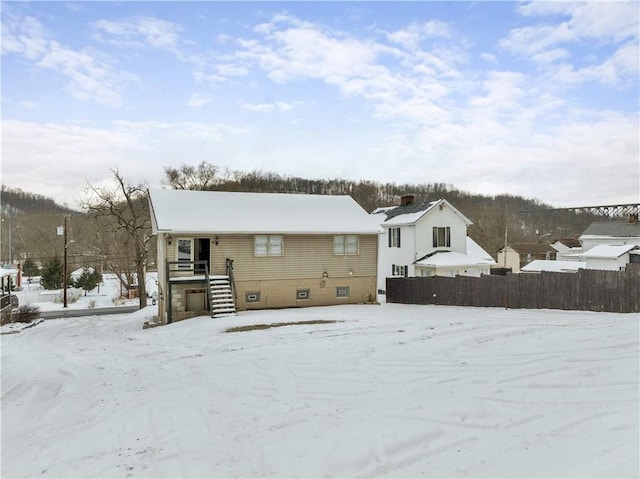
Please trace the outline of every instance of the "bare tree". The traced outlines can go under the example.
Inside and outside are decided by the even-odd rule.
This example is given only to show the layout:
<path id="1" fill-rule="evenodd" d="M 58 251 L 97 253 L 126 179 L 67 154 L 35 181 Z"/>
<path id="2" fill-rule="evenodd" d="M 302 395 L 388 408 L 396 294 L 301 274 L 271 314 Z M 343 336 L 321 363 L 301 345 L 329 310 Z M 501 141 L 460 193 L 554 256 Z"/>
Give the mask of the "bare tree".
<path id="1" fill-rule="evenodd" d="M 219 182 L 219 167 L 202 161 L 198 166 L 186 165 L 182 164 L 179 168 L 165 167 L 166 182 L 174 189 L 193 190 L 208 190 L 214 185 Z"/>
<path id="2" fill-rule="evenodd" d="M 88 213 L 97 218 L 101 218 L 104 229 L 110 238 L 117 238 L 124 243 L 121 253 L 129 253 L 128 258 L 135 266 L 139 294 L 140 308 L 146 307 L 146 285 L 145 280 L 146 266 L 151 227 L 150 216 L 146 194 L 147 188 L 145 184 L 133 184 L 129 182 L 116 170 L 112 170 L 114 185 L 101 187 L 88 185 L 89 199 L 85 200 L 82 206 Z M 121 272 L 116 271 L 119 275 L 122 282 L 122 276 Z"/>

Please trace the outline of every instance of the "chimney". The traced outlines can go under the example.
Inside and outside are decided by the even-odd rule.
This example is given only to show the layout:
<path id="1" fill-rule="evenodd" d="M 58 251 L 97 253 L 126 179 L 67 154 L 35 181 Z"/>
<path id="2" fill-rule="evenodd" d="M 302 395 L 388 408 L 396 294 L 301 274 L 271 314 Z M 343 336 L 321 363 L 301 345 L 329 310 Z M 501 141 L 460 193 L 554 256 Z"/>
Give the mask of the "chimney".
<path id="1" fill-rule="evenodd" d="M 413 203 L 415 198 L 415 196 L 411 194 L 401 195 L 401 205 L 399 206 L 407 206 Z"/>

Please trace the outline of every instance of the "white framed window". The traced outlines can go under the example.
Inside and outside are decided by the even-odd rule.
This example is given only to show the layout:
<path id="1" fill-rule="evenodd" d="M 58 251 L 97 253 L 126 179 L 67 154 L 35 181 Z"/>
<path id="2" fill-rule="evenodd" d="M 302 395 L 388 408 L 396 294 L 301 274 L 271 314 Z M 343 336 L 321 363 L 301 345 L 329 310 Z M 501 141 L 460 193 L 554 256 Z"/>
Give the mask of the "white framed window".
<path id="1" fill-rule="evenodd" d="M 408 266 L 406 265 L 397 265 L 393 264 L 392 267 L 392 276 L 400 276 L 407 277 L 408 275 Z"/>
<path id="2" fill-rule="evenodd" d="M 398 227 L 396 228 L 389 228 L 388 233 L 388 246 L 391 247 L 395 247 L 400 248 L 401 244 L 401 240 L 400 239 L 401 235 L 400 230 L 402 230 Z"/>
<path id="3" fill-rule="evenodd" d="M 433 247 L 451 247 L 450 231 L 450 227 L 433 227 Z"/>
<path id="4" fill-rule="evenodd" d="M 256 235 L 254 238 L 254 256 L 283 256 L 283 235 Z"/>
<path id="5" fill-rule="evenodd" d="M 333 251 L 334 255 L 357 255 L 359 248 L 359 237 L 356 235 L 336 235 L 333 239 Z"/>
<path id="6" fill-rule="evenodd" d="M 179 263 L 178 265 L 178 269 L 191 269 L 192 265 L 190 263 L 193 259 L 193 239 L 189 238 L 177 238 L 176 259 Z"/>

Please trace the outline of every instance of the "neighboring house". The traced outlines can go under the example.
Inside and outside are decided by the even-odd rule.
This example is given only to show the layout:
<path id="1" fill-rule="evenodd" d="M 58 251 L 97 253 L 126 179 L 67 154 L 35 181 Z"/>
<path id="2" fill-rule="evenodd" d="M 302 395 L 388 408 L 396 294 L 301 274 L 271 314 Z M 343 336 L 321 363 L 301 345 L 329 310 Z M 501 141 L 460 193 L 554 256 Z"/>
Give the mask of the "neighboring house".
<path id="1" fill-rule="evenodd" d="M 625 221 L 605 221 L 592 223 L 582 234 L 579 238 L 583 251 L 586 252 L 592 248 L 599 245 L 610 245 L 614 246 L 623 245 L 640 245 L 640 225 L 636 215 L 630 215 L 629 220 Z"/>
<path id="2" fill-rule="evenodd" d="M 556 240 L 551 246 L 556 250 L 556 261 L 581 261 L 582 250 L 582 246 L 579 240 L 574 238 L 564 238 Z"/>
<path id="3" fill-rule="evenodd" d="M 637 262 L 635 255 L 632 259 L 632 254 L 634 255 L 640 250 L 640 246 L 632 245 L 597 245 L 587 251 L 583 255 L 587 269 L 606 270 L 623 271 L 630 262 Z"/>
<path id="4" fill-rule="evenodd" d="M 586 269 L 586 262 L 574 260 L 567 261 L 561 260 L 534 260 L 521 268 L 519 272 L 528 273 L 555 272 L 567 272 L 574 273 L 581 269 Z"/>
<path id="5" fill-rule="evenodd" d="M 497 253 L 497 267 L 510 268 L 513 273 L 519 272 L 522 267 L 527 264 L 536 259 L 545 260 L 552 260 L 556 259 L 556 250 L 547 243 L 535 242 L 530 243 L 520 243 L 508 244 Z"/>
<path id="6" fill-rule="evenodd" d="M 158 267 L 158 316 L 165 322 L 203 314 L 209 310 L 214 315 L 239 310 L 375 302 L 378 237 L 381 229 L 351 197 L 291 194 L 247 193 L 153 189 L 148 192 L 151 211 L 153 234 L 157 235 Z"/>
<path id="7" fill-rule="evenodd" d="M 457 275 L 476 276 L 490 273 L 490 266 L 496 263 L 488 253 L 467 236 L 467 227 L 473 223 L 445 199 L 440 199 L 435 201 L 415 203 L 413 195 L 403 195 L 399 206 L 377 208 L 371 214 L 381 225 L 384 231 L 380 237 L 378 269 L 378 291 L 386 291 L 386 277 L 411 276 L 453 276 Z"/>

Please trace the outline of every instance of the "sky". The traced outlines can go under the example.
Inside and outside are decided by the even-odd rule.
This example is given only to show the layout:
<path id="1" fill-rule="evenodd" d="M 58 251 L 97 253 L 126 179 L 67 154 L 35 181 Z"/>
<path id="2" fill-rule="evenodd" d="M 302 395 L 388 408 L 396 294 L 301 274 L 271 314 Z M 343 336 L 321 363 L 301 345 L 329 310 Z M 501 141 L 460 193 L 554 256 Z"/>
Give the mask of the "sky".
<path id="1" fill-rule="evenodd" d="M 88 185 L 105 185 L 115 168 L 131 182 L 163 186 L 165 168 L 207 162 L 232 171 L 262 171 L 314 179 L 340 178 L 404 184 L 444 183 L 465 191 L 489 195 L 509 194 L 533 198 L 556 207 L 622 204 L 640 202 L 639 2 L 290 2 L 93 2 L 4 2 L 2 6 L 2 184 L 51 197 L 75 209 Z"/>

